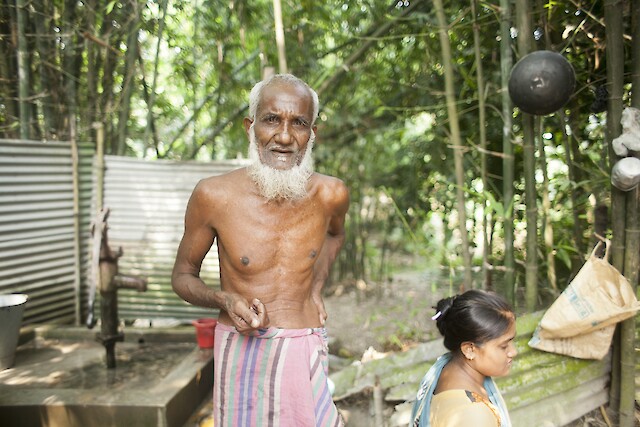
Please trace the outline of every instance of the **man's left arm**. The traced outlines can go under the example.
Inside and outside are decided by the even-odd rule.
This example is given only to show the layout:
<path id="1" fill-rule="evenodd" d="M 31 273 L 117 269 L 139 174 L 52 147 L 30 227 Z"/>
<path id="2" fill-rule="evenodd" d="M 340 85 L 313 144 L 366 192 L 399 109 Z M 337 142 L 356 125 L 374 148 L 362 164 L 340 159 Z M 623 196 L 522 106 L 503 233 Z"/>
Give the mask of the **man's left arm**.
<path id="1" fill-rule="evenodd" d="M 330 204 L 332 213 L 328 227 L 326 237 L 317 260 L 314 266 L 314 278 L 312 288 L 312 298 L 318 309 L 321 324 L 324 325 L 327 317 L 327 315 L 322 298 L 322 289 L 329 275 L 332 266 L 345 240 L 345 220 L 349 205 L 349 197 L 347 188 L 342 181 L 338 180 L 338 182 L 333 190 Z"/>

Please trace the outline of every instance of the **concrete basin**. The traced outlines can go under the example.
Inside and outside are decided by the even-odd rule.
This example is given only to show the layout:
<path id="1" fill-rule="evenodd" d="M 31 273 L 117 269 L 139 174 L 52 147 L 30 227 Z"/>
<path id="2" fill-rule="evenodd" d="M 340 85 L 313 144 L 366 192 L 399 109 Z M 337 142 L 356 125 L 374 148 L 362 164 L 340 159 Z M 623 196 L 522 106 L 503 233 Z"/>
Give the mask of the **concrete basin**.
<path id="1" fill-rule="evenodd" d="M 104 347 L 94 339 L 96 333 L 85 328 L 42 326 L 22 332 L 13 367 L 0 371 L 0 418 L 3 426 L 84 427 L 122 426 L 141 427 L 182 427 L 191 415 L 211 392 L 213 380 L 213 355 L 211 349 L 201 349 L 196 345 L 194 329 L 190 326 L 164 329 L 125 329 L 125 341 L 116 345 L 116 369 L 106 369 Z"/>

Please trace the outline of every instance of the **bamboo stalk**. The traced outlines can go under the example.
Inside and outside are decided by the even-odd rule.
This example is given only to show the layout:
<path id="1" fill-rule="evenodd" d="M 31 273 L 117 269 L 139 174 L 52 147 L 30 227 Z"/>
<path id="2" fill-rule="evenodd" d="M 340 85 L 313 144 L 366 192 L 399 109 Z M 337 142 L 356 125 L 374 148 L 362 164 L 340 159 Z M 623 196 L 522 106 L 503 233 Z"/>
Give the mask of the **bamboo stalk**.
<path id="1" fill-rule="evenodd" d="M 449 128 L 451 135 L 451 142 L 457 148 L 453 148 L 455 173 L 457 186 L 456 190 L 456 194 L 458 214 L 458 226 L 460 231 L 461 249 L 465 269 L 464 274 L 464 285 L 466 289 L 470 289 L 473 285 L 471 271 L 472 264 L 466 222 L 465 196 L 464 192 L 465 184 L 465 177 L 463 161 L 462 139 L 459 126 L 459 117 L 456 105 L 457 101 L 454 94 L 452 58 L 450 42 L 448 32 L 448 26 L 445 19 L 444 9 L 442 0 L 433 0 L 439 28 L 439 36 L 442 54 L 445 82 L 445 92 L 448 116 L 449 120 Z"/>
<path id="2" fill-rule="evenodd" d="M 622 101 L 624 74 L 623 25 L 622 6 L 618 0 L 605 0 L 604 4 L 606 37 L 607 85 L 609 96 L 607 110 L 607 130 L 606 134 L 609 147 L 609 170 L 613 165 L 617 158 L 611 143 L 614 138 L 621 134 L 621 125 Z M 612 239 L 611 257 L 613 266 L 620 271 L 624 271 L 625 232 L 625 193 L 611 185 Z M 614 337 L 614 350 L 612 360 L 612 367 L 610 391 L 610 405 L 614 411 L 620 412 L 621 374 L 621 362 L 622 342 L 619 327 Z"/>
<path id="3" fill-rule="evenodd" d="M 30 139 L 30 129 L 29 125 L 31 116 L 31 108 L 28 100 L 29 96 L 30 78 L 29 54 L 26 36 L 27 26 L 26 0 L 16 0 L 17 29 L 18 47 L 17 51 L 18 73 L 19 99 L 20 125 L 20 138 L 24 140 Z"/>
<path id="4" fill-rule="evenodd" d="M 635 367 L 636 363 L 635 350 L 635 337 L 636 319 L 634 315 L 620 324 L 620 403 L 619 410 L 621 427 L 630 427 L 635 425 Z M 640 186 L 636 186 L 633 190 L 626 192 L 625 208 L 626 216 L 624 274 L 637 295 L 640 272 Z M 632 87 L 640 87 L 640 39 L 640 5 L 636 2 L 632 2 L 632 32 L 634 41 L 632 55 Z M 635 90 L 632 94 L 631 107 L 640 108 L 640 96 Z"/>
<path id="5" fill-rule="evenodd" d="M 514 302 L 515 288 L 514 228 L 513 210 L 514 188 L 514 151 L 511 139 L 512 127 L 512 105 L 508 91 L 508 84 L 510 72 L 512 65 L 511 40 L 510 32 L 511 26 L 511 8 L 509 0 L 500 0 L 500 30 L 501 38 L 500 45 L 502 109 L 503 123 L 502 145 L 503 153 L 503 206 L 504 216 L 503 220 L 504 238 L 504 266 L 505 270 L 504 279 L 504 295 L 509 301 Z"/>
<path id="6" fill-rule="evenodd" d="M 537 247 L 537 196 L 535 174 L 535 149 L 533 115 L 521 112 L 523 131 L 523 146 L 526 214 L 526 249 L 525 272 L 525 303 L 527 311 L 533 311 L 537 302 L 538 292 L 537 280 L 538 276 Z M 516 9 L 518 36 L 518 50 L 521 58 L 528 54 L 531 49 L 532 37 L 530 17 L 530 5 L 528 0 L 516 0 Z"/>
<path id="7" fill-rule="evenodd" d="M 80 209 L 79 155 L 75 129 L 75 116 L 70 114 L 69 120 L 72 124 L 71 129 L 71 142 L 72 168 L 73 213 L 73 226 L 74 272 L 74 314 L 76 327 L 81 324 L 81 276 L 82 252 L 81 250 Z"/>
<path id="8" fill-rule="evenodd" d="M 478 117 L 479 123 L 478 127 L 480 143 L 481 169 L 481 175 L 483 186 L 483 191 L 488 191 L 487 160 L 486 114 L 485 92 L 486 84 L 484 80 L 484 76 L 481 52 L 481 45 L 480 26 L 477 20 L 477 0 L 471 0 L 471 10 L 473 15 L 472 19 L 473 23 L 474 47 L 476 67 L 477 95 L 478 99 Z M 489 268 L 490 249 L 491 250 L 489 235 L 489 212 L 487 200 L 484 200 L 482 207 L 482 231 L 483 251 L 482 256 L 483 260 L 482 264 L 484 283 L 485 288 L 491 286 L 491 271 Z"/>

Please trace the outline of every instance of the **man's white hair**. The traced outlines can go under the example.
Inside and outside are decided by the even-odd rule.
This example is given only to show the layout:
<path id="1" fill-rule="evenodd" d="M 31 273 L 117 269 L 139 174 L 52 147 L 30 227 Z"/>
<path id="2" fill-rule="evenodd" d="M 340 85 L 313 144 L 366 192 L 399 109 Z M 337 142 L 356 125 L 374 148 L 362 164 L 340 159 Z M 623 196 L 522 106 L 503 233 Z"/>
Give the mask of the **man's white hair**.
<path id="1" fill-rule="evenodd" d="M 301 79 L 291 74 L 275 74 L 255 84 L 250 93 L 249 98 L 249 118 L 254 121 L 263 89 L 272 83 L 279 82 L 284 82 L 292 84 L 298 84 L 302 85 L 308 89 L 312 97 L 313 103 L 313 116 L 311 126 L 315 123 L 319 110 L 319 99 L 317 93 L 305 82 Z"/>

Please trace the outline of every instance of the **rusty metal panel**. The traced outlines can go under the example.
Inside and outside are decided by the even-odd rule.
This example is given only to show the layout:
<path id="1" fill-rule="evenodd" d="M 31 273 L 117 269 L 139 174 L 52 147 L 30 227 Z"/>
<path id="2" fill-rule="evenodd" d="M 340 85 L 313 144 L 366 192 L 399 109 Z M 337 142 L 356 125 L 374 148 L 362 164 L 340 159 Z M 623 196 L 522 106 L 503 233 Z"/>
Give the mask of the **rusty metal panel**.
<path id="1" fill-rule="evenodd" d="M 123 255 L 119 260 L 119 270 L 121 274 L 143 277 L 148 280 L 147 292 L 124 289 L 118 291 L 119 314 L 122 320 L 167 318 L 188 319 L 215 315 L 216 311 L 195 307 L 181 300 L 171 289 L 171 273 L 177 248 L 183 231 L 184 215 L 189 196 L 199 180 L 214 175 L 221 174 L 245 165 L 247 161 L 194 162 L 160 160 L 151 162 L 137 159 L 105 155 L 105 166 L 103 206 L 110 209 L 108 236 L 111 249 L 123 248 Z M 203 264 L 202 279 L 210 286 L 219 288 L 219 273 L 215 244 Z"/>
<path id="2" fill-rule="evenodd" d="M 77 288 L 74 214 L 78 216 L 80 224 L 88 224 L 91 192 L 91 159 L 93 155 L 92 143 L 78 143 L 79 159 L 79 195 L 80 201 L 77 212 L 74 207 L 72 143 L 68 142 L 55 142 L 0 140 L 0 293 L 25 293 L 30 296 L 24 312 L 24 324 L 46 322 L 70 323 L 76 319 Z"/>

